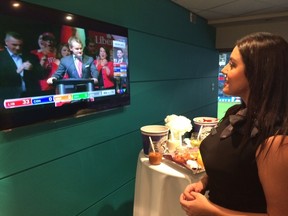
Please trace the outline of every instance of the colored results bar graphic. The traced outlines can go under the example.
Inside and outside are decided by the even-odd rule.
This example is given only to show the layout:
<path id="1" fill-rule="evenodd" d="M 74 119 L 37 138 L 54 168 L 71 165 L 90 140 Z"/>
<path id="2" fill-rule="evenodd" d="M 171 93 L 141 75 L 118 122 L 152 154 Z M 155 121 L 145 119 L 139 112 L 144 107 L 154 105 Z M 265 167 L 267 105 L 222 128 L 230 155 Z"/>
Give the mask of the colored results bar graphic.
<path id="1" fill-rule="evenodd" d="M 72 94 L 67 94 L 63 95 L 55 95 L 54 98 L 55 103 L 60 102 L 70 102 L 72 99 Z"/>
<path id="2" fill-rule="evenodd" d="M 39 105 L 51 103 L 54 103 L 54 99 L 53 97 L 55 96 L 51 95 L 49 96 L 37 97 L 33 97 L 32 100 L 32 104 L 35 105 Z"/>
<path id="3" fill-rule="evenodd" d="M 89 98 L 101 97 L 102 95 L 101 91 L 92 91 L 94 92 L 89 92 Z"/>
<path id="4" fill-rule="evenodd" d="M 54 101 L 57 102 L 69 102 L 74 101 L 81 100 L 89 98 L 88 92 L 81 92 L 77 93 L 68 94 L 60 95 L 55 95 L 54 97 Z"/>
<path id="5" fill-rule="evenodd" d="M 68 94 L 64 95 L 55 95 L 54 98 L 55 103 L 55 107 L 59 107 L 67 103 L 70 103 L 72 100 L 72 94 Z"/>
<path id="6" fill-rule="evenodd" d="M 89 97 L 88 92 L 82 92 L 80 93 L 74 93 L 72 98 L 74 98 L 71 100 L 82 100 L 90 98 L 88 97 L 88 95 Z"/>
<path id="7" fill-rule="evenodd" d="M 10 99 L 6 99 L 4 102 L 4 106 L 6 109 L 15 108 L 23 107 L 28 106 L 41 105 L 43 104 L 54 103 L 53 96 L 51 95 L 47 95 L 49 96 L 37 97 L 26 98 Z"/>
<path id="8" fill-rule="evenodd" d="M 27 106 L 31 106 L 32 104 L 31 98 L 20 98 L 16 99 L 8 99 L 4 100 L 4 106 L 6 109 L 15 108 Z"/>
<path id="9" fill-rule="evenodd" d="M 84 100 L 88 99 L 90 101 L 94 101 L 94 98 L 99 97 L 106 96 L 115 95 L 115 91 L 116 90 L 112 89 L 110 90 L 106 90 L 87 92 L 82 92 L 69 94 L 57 95 L 51 95 L 26 98 L 8 99 L 4 100 L 4 105 L 5 109 L 17 108 L 21 107 L 39 105 L 54 103 L 56 107 L 61 106 L 64 104 L 69 103 L 73 101 L 77 101 Z"/>
<path id="10" fill-rule="evenodd" d="M 80 93 L 76 93 L 61 95 L 55 95 L 54 98 L 55 103 L 55 107 L 59 107 L 65 104 L 69 103 L 73 101 L 79 101 L 89 99 L 89 101 L 93 101 L 95 99 L 90 97 L 92 96 L 88 93 L 90 92 L 78 92 Z"/>

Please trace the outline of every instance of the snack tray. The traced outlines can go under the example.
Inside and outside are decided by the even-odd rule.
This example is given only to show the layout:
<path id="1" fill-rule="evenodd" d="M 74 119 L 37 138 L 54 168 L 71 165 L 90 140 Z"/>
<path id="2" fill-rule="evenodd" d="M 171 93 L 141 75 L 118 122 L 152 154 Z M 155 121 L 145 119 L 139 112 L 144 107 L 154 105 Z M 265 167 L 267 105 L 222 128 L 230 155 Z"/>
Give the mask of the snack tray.
<path id="1" fill-rule="evenodd" d="M 163 158 L 167 160 L 164 161 L 168 161 L 168 162 L 178 166 L 179 167 L 180 167 L 184 169 L 188 169 L 188 170 L 192 171 L 193 174 L 196 174 L 200 173 L 205 172 L 205 169 L 199 164 L 195 160 L 188 165 L 187 162 L 181 163 L 177 161 L 176 162 L 173 158 L 173 153 L 171 154 L 165 154 L 164 153 Z M 188 160 L 191 161 L 193 160 Z"/>

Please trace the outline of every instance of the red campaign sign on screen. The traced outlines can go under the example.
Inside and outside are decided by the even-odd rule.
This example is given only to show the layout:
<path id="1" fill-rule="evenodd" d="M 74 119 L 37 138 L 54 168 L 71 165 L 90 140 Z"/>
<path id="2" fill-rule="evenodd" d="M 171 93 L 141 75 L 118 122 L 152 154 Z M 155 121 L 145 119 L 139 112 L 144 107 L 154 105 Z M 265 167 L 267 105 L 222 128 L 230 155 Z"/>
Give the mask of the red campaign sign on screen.
<path id="1" fill-rule="evenodd" d="M 102 46 L 106 47 L 110 49 L 112 49 L 113 45 L 113 36 L 110 34 L 103 33 L 99 32 L 92 31 L 88 31 L 88 38 L 89 38 L 96 42 L 98 50 L 101 46 Z"/>

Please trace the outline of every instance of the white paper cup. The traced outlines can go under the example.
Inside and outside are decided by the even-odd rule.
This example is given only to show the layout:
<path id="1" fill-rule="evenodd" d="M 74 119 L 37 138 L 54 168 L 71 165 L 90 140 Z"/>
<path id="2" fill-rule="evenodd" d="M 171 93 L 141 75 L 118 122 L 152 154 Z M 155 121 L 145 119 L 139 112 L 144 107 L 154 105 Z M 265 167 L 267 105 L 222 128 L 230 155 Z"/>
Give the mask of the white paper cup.
<path id="1" fill-rule="evenodd" d="M 173 153 L 180 145 L 180 142 L 182 141 L 178 140 L 168 140 L 167 143 L 167 147 L 169 151 L 169 153 Z"/>
<path id="2" fill-rule="evenodd" d="M 197 117 L 193 119 L 194 127 L 194 132 L 199 132 L 200 130 L 201 129 L 201 134 L 205 137 L 210 133 L 211 129 L 218 125 L 218 119 L 213 117 Z M 202 127 L 202 130 L 201 128 Z"/>
<path id="3" fill-rule="evenodd" d="M 160 150 L 158 151 L 163 153 L 165 147 L 168 139 L 168 135 L 169 129 L 167 126 L 161 125 L 148 125 L 140 128 L 142 136 L 142 141 L 144 154 L 147 155 L 149 154 L 150 142 L 149 137 L 151 137 L 153 143 L 155 148 L 159 149 Z"/>

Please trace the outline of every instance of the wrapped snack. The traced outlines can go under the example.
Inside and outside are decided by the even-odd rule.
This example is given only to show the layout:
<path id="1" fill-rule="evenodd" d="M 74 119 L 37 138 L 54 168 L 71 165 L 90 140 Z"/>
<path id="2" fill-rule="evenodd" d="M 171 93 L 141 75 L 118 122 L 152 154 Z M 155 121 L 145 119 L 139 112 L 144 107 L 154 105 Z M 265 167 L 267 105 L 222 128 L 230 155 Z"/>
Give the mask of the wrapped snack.
<path id="1" fill-rule="evenodd" d="M 192 171 L 194 174 L 204 172 L 205 170 L 200 153 L 199 148 L 195 147 L 178 147 L 174 153 L 167 155 L 163 155 L 164 158 L 169 161 L 180 166 Z"/>
<path id="2" fill-rule="evenodd" d="M 179 149 L 178 147 L 174 154 L 173 159 L 176 162 L 180 163 L 184 163 L 184 164 L 189 160 L 197 160 L 199 149 L 200 148 L 190 148 L 180 147 Z"/>

